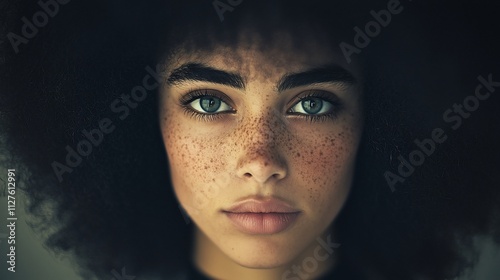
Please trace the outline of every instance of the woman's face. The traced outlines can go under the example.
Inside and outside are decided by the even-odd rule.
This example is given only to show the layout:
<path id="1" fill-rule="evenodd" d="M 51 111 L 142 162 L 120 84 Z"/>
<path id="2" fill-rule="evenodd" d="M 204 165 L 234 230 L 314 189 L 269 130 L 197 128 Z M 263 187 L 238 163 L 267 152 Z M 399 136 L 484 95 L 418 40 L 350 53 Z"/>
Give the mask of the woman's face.
<path id="1" fill-rule="evenodd" d="M 180 52 L 170 59 L 167 71 L 167 81 L 161 93 L 160 112 L 162 132 L 170 166 L 171 178 L 177 198 L 196 225 L 220 250 L 237 263 L 246 267 L 261 268 L 277 267 L 291 262 L 329 228 L 345 202 L 351 185 L 356 155 L 362 129 L 361 89 L 359 70 L 345 62 L 344 58 L 330 49 L 311 42 L 300 48 L 295 47 L 285 35 L 272 42 L 261 43 L 258 37 L 241 41 L 237 47 L 216 46 L 212 51 Z M 238 209 L 233 207 L 246 203 Z"/>

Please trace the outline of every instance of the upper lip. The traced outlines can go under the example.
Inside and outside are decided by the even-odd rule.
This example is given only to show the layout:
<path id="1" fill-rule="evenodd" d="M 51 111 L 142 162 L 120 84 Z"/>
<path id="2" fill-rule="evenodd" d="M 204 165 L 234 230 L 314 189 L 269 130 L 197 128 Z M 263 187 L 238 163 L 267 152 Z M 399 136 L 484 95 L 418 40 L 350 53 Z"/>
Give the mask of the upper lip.
<path id="1" fill-rule="evenodd" d="M 250 198 L 238 202 L 234 204 L 228 209 L 223 212 L 240 213 L 296 213 L 301 211 L 295 208 L 294 208 L 284 201 L 280 199 L 276 198 L 258 199 L 260 198 Z"/>

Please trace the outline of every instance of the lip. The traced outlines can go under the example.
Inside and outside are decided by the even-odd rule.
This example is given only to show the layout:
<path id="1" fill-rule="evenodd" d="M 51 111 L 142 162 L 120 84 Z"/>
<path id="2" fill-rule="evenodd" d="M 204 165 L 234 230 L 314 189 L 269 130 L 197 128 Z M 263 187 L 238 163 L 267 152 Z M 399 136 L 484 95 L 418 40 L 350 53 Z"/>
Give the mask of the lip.
<path id="1" fill-rule="evenodd" d="M 222 211 L 229 219 L 237 229 L 245 233 L 252 234 L 275 234 L 283 231 L 290 227 L 297 219 L 301 211 L 292 207 L 285 202 L 275 198 L 265 200 L 255 199 L 248 199 L 237 203 L 227 210 Z"/>

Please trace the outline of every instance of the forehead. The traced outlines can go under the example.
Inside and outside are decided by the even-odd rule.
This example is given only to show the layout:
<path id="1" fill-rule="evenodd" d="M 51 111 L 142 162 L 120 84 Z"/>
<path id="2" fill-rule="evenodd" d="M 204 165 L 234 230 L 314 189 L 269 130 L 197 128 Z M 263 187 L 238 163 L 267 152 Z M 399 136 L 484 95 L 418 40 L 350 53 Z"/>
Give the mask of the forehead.
<path id="1" fill-rule="evenodd" d="M 210 48 L 204 48 L 196 49 L 179 47 L 170 55 L 166 69 L 168 75 L 173 70 L 187 63 L 200 63 L 214 68 L 241 75 L 246 80 L 260 79 L 269 80 L 275 80 L 285 75 L 323 66 L 335 64 L 352 73 L 355 77 L 359 78 L 359 66 L 356 62 L 348 64 L 340 50 L 323 40 L 307 34 L 294 36 L 288 33 L 276 33 L 270 40 L 266 40 L 257 34 L 249 32 L 242 32 L 236 44 L 228 44 L 213 42 Z"/>

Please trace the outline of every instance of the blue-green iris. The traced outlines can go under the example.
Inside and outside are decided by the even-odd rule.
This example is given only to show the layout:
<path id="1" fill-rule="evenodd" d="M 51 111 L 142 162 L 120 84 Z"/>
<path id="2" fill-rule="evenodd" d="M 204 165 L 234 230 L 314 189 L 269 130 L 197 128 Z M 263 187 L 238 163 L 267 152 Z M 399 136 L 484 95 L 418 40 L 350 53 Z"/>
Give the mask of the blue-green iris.
<path id="1" fill-rule="evenodd" d="M 221 106 L 221 100 L 218 98 L 207 96 L 203 97 L 201 97 L 199 101 L 200 103 L 200 107 L 208 113 L 213 113 L 217 111 Z"/>
<path id="2" fill-rule="evenodd" d="M 306 113 L 311 114 L 316 114 L 321 111 L 321 110 L 323 106 L 323 100 L 319 98 L 310 97 L 312 98 L 308 98 L 301 101 L 302 107 Z"/>

